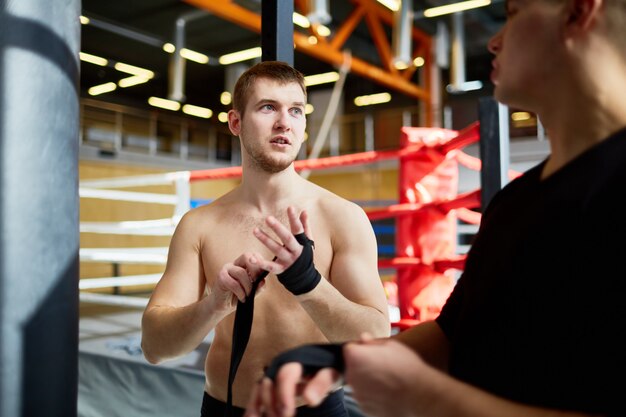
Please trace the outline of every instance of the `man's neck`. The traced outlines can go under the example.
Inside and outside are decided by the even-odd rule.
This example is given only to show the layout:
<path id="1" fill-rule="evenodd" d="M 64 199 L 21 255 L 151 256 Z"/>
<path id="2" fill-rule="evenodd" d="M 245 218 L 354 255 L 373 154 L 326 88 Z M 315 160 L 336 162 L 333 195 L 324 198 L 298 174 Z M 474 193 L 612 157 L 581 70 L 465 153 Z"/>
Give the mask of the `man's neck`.
<path id="1" fill-rule="evenodd" d="M 626 90 L 626 82 L 621 74 L 617 76 L 614 72 L 598 74 L 597 80 L 603 80 L 594 85 L 590 84 L 590 88 L 586 92 L 579 89 L 573 88 L 558 102 L 552 103 L 539 114 L 542 122 L 546 128 L 551 146 L 551 154 L 542 174 L 542 178 L 546 178 L 592 147 L 608 138 L 612 134 L 626 126 L 626 95 L 621 93 Z"/>
<path id="2" fill-rule="evenodd" d="M 302 188 L 303 179 L 297 174 L 292 164 L 284 170 L 277 173 L 269 173 L 258 169 L 244 168 L 240 188 L 241 195 L 242 199 L 258 209 L 261 212 L 270 213 L 277 209 L 290 204 L 294 204 L 294 198 L 297 190 Z"/>

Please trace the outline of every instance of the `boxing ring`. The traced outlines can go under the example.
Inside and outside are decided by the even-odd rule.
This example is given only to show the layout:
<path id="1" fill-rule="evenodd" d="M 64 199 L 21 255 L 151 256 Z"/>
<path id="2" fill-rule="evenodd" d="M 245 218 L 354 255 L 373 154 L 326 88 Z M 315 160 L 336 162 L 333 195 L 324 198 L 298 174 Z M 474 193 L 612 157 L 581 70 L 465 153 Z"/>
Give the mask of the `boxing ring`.
<path id="1" fill-rule="evenodd" d="M 465 255 L 456 253 L 457 238 L 456 227 L 459 221 L 475 225 L 480 222 L 480 213 L 474 210 L 480 207 L 480 189 L 458 195 L 458 164 L 473 170 L 480 170 L 480 160 L 463 152 L 463 148 L 479 140 L 479 124 L 477 122 L 460 131 L 432 128 L 402 127 L 400 135 L 400 150 L 374 151 L 324 158 L 295 161 L 296 171 L 314 171 L 348 166 L 365 165 L 387 160 L 398 160 L 398 203 L 382 208 L 364 210 L 372 223 L 384 219 L 395 219 L 395 252 L 392 257 L 378 260 L 380 270 L 396 270 L 395 277 L 385 282 L 391 306 L 399 309 L 392 324 L 401 329 L 423 320 L 432 319 L 437 314 L 455 283 L 451 270 L 463 270 Z M 136 221 L 106 222 L 80 222 L 80 233 L 115 234 L 170 237 L 182 215 L 192 207 L 209 202 L 190 199 L 190 184 L 197 182 L 240 177 L 242 167 L 229 167 L 221 169 L 173 172 L 169 173 L 82 181 L 79 189 L 80 199 L 101 199 L 171 206 L 173 211 L 171 217 Z M 143 308 L 148 300 L 144 297 L 98 293 L 89 290 L 135 286 L 148 286 L 156 284 L 161 273 L 81 279 L 79 285 L 81 302 L 128 306 Z M 116 265 L 129 263 L 165 265 L 168 247 L 100 248 L 80 248 L 80 262 L 98 262 Z M 153 193 L 122 190 L 129 188 L 152 186 L 170 184 L 176 191 L 172 194 Z M 511 171 L 509 176 L 514 177 L 519 174 Z"/>
<path id="2" fill-rule="evenodd" d="M 479 225 L 480 189 L 458 194 L 459 166 L 476 171 L 481 169 L 481 161 L 462 150 L 479 140 L 479 125 L 477 121 L 461 131 L 432 128 L 402 127 L 400 134 L 400 146 L 398 150 L 374 151 L 323 158 L 295 161 L 296 171 L 318 171 L 352 166 L 362 167 L 389 160 L 397 163 L 397 201 L 354 201 L 362 206 L 372 224 L 379 246 L 379 269 L 388 298 L 392 329 L 400 331 L 421 321 L 436 317 L 464 267 L 465 255 L 457 250 L 457 228 L 461 225 Z M 204 380 L 203 361 L 212 339 L 212 332 L 197 349 L 184 357 L 157 367 L 147 364 L 140 350 L 140 317 L 151 290 L 160 278 L 167 259 L 168 246 L 118 247 L 80 247 L 81 264 L 109 264 L 114 266 L 112 275 L 81 278 L 79 282 L 81 306 L 98 305 L 113 309 L 106 317 L 105 332 L 97 330 L 102 324 L 91 318 L 81 319 L 79 354 L 80 373 L 87 375 L 79 384 L 79 408 L 82 416 L 89 417 L 105 410 L 111 415 L 124 415 L 124 409 L 98 400 L 92 380 L 122 380 L 129 377 L 133 366 L 135 384 L 126 388 L 133 391 L 133 398 L 127 400 L 135 408 L 155 397 L 172 398 L 172 384 L 177 398 L 183 399 L 189 415 L 196 415 Z M 212 201 L 191 199 L 193 185 L 201 182 L 240 178 L 241 166 L 218 169 L 174 172 L 80 181 L 79 194 L 81 199 L 163 207 L 169 216 L 141 220 L 109 221 L 84 221 L 80 223 L 80 235 L 130 236 L 169 241 L 179 220 L 190 209 Z M 159 269 L 157 273 L 121 274 L 119 265 L 148 265 Z M 160 186 L 167 186 L 170 193 L 137 191 Z M 118 398 L 126 394 L 116 386 Z M 511 179 L 520 173 L 509 171 Z M 110 356 L 115 362 L 104 364 Z"/>

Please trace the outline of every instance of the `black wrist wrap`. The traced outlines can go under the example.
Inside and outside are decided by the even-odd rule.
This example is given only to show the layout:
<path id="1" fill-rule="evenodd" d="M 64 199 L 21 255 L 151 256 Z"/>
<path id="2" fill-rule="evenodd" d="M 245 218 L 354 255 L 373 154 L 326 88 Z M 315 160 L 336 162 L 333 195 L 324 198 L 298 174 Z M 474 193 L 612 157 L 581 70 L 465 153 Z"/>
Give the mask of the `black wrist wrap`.
<path id="1" fill-rule="evenodd" d="M 265 371 L 265 375 L 274 381 L 279 370 L 284 364 L 292 362 L 297 362 L 301 364 L 303 368 L 303 377 L 310 377 L 314 376 L 316 372 L 323 368 L 333 368 L 342 374 L 345 368 L 343 354 L 343 344 L 309 344 L 282 353 L 274 358 L 270 365 Z"/>
<path id="2" fill-rule="evenodd" d="M 294 236 L 299 243 L 304 246 L 302 252 L 298 259 L 287 269 L 282 273 L 277 275 L 279 281 L 294 295 L 298 295 L 306 293 L 314 289 L 321 280 L 321 276 L 315 268 L 313 261 L 313 252 L 314 242 L 307 237 L 303 232 Z"/>

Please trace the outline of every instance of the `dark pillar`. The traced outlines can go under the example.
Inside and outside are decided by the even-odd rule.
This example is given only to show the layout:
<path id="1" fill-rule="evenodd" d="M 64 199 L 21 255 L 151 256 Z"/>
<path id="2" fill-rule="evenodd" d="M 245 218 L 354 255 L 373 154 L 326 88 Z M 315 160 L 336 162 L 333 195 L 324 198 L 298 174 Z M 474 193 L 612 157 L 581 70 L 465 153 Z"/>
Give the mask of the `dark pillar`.
<path id="1" fill-rule="evenodd" d="M 0 269 L 0 415 L 10 417 L 76 417 L 78 329 L 78 135 L 79 113 L 78 86 L 78 55 L 80 36 L 80 0 L 58 0 L 52 1 L 30 0 L 4 1 L 0 2 Z"/>
<path id="2" fill-rule="evenodd" d="M 482 163 L 481 176 L 481 206 L 483 211 L 487 206 L 491 199 L 508 181 L 509 159 L 509 132 L 508 111 L 507 107 L 499 103 L 491 97 L 484 97 L 479 100 L 480 144 L 480 156 Z"/>
<path id="3" fill-rule="evenodd" d="M 270 61 L 274 60 L 286 62 L 290 65 L 294 66 L 293 15 L 294 10 L 293 1 L 281 0 L 262 0 L 262 61 Z"/>

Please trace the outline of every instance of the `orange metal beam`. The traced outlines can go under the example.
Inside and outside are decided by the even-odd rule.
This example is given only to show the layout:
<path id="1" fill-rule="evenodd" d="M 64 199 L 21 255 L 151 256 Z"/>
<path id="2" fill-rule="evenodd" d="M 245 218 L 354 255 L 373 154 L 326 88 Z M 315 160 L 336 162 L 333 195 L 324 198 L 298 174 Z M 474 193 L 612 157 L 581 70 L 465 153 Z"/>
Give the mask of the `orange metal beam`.
<path id="1" fill-rule="evenodd" d="M 340 49 L 354 30 L 362 18 L 365 13 L 366 9 L 362 5 L 358 5 L 352 12 L 349 17 L 345 20 L 341 26 L 336 32 L 330 44 L 333 49 Z"/>
<path id="2" fill-rule="evenodd" d="M 430 100 L 428 85 L 423 88 L 403 78 L 397 73 L 392 73 L 381 68 L 368 63 L 356 57 L 351 58 L 351 72 L 370 79 L 380 84 L 413 97 L 426 101 Z M 228 0 L 183 0 L 187 3 L 210 12 L 214 15 L 257 33 L 261 33 L 261 16 Z M 294 42 L 298 50 L 325 62 L 338 66 L 342 65 L 344 58 L 342 51 L 331 47 L 327 42 L 311 45 L 308 41 L 308 36 L 298 32 L 294 32 Z"/>
<path id="3" fill-rule="evenodd" d="M 392 63 L 392 55 L 388 40 L 381 23 L 377 16 L 368 13 L 365 17 L 366 22 L 373 40 L 376 47 L 382 63 L 389 72 L 396 73 L 397 72 Z"/>

